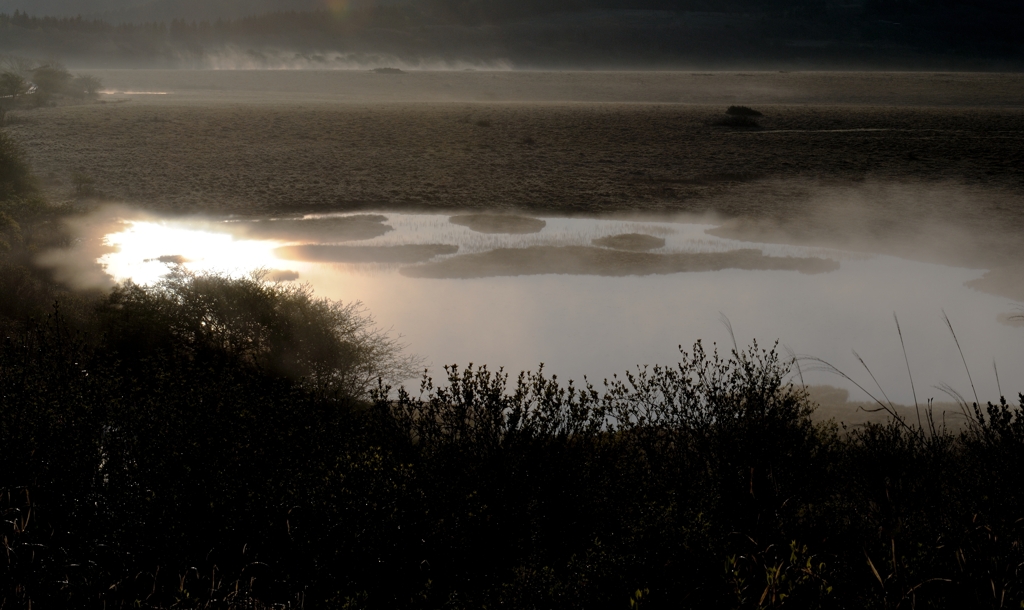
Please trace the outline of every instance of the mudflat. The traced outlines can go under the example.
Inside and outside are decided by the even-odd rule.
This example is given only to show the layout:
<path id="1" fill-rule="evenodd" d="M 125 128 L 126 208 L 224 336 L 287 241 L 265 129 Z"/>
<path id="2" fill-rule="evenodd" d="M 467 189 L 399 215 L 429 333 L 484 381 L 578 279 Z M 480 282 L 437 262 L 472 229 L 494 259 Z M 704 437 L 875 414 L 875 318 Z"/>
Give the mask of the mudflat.
<path id="1" fill-rule="evenodd" d="M 579 246 L 534 246 L 523 248 L 503 248 L 402 268 L 401 273 L 409 277 L 458 279 L 507 276 L 556 274 L 616 276 L 639 275 L 662 275 L 678 273 L 732 269 L 761 270 L 791 270 L 809 274 L 830 272 L 839 268 L 839 262 L 821 258 L 776 257 L 766 256 L 758 250 L 748 249 L 717 253 L 689 253 L 657 254 L 611 250 L 602 248 Z"/>

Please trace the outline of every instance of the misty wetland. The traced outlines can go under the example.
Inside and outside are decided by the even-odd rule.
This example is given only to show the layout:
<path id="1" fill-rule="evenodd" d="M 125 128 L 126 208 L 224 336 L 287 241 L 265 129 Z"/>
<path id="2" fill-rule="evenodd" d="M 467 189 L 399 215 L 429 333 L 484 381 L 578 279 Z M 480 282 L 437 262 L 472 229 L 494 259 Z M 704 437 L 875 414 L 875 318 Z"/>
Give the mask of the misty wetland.
<path id="1" fill-rule="evenodd" d="M 259 268 L 272 280 L 310 282 L 317 294 L 344 301 L 362 300 L 381 325 L 399 330 L 408 349 L 426 357 L 433 376 L 443 372 L 440 365 L 482 363 L 512 371 L 535 369 L 542 362 L 549 373 L 582 381 L 584 374 L 598 381 L 641 365 L 672 363 L 677 353 L 676 336 L 689 343 L 701 338 L 732 348 L 723 316 L 729 318 L 738 341 L 779 339 L 791 353 L 821 358 L 857 376 L 862 370 L 851 349 L 864 356 L 893 401 L 914 404 L 892 315 L 900 316 L 919 383 L 935 384 L 964 377 L 963 364 L 942 318 L 943 311 L 955 322 L 970 355 L 987 369 L 995 359 L 1005 380 L 1024 379 L 1019 357 L 1022 347 L 1012 317 L 1020 303 L 972 287 L 986 271 L 912 260 L 889 255 L 810 246 L 767 244 L 716 237 L 709 224 L 503 215 L 444 215 L 383 212 L 260 220 L 124 219 L 101 239 L 110 250 L 97 260 L 114 279 L 153 284 L 174 264 L 193 270 L 245 275 Z M 808 371 L 806 383 L 857 389 L 838 375 Z M 995 378 L 977 382 L 995 392 Z"/>
<path id="2" fill-rule="evenodd" d="M 671 609 L 779 610 L 1024 608 L 1024 3 L 1002 0 L 547 0 L 0 0 L 0 609 L 296 610 Z"/>

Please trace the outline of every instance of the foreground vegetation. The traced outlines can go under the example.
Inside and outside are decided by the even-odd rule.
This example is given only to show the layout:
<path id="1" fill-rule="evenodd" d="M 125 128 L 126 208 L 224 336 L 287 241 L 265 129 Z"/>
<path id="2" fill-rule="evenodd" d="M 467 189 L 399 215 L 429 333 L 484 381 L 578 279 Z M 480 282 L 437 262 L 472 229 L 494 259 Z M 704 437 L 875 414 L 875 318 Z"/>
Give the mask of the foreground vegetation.
<path id="1" fill-rule="evenodd" d="M 5 338 L 0 359 L 2 494 L 6 556 L 2 594 L 8 606 L 92 605 L 195 608 L 288 605 L 318 607 L 626 607 L 631 600 L 655 607 L 1017 607 L 1023 598 L 1020 516 L 1024 420 L 1018 407 L 990 406 L 965 432 L 924 431 L 896 423 L 850 431 L 812 424 L 801 393 L 783 382 L 786 371 L 773 352 L 754 349 L 725 360 L 698 347 L 679 366 L 580 391 L 534 373 L 508 387 L 504 376 L 481 369 L 453 370 L 441 387 L 425 381 L 422 395 L 375 393 L 371 404 L 338 395 L 317 394 L 211 343 L 190 344 L 169 336 L 153 343 L 146 319 L 132 316 L 146 336 L 118 335 L 101 350 L 92 349 L 55 314 L 45 324 Z"/>
<path id="2" fill-rule="evenodd" d="M 412 364 L 359 311 L 262 281 L 174 272 L 156 286 L 121 285 L 108 294 L 70 295 L 31 266 L 32 252 L 64 242 L 56 220 L 74 210 L 46 206 L 9 140 L 0 140 L 3 233 L 0 365 L 0 606 L 195 608 L 323 607 L 380 608 L 712 607 L 885 608 L 1019 607 L 1023 604 L 1024 402 L 969 409 L 970 424 L 954 434 L 927 417 L 852 430 L 810 422 L 812 408 L 775 352 L 754 347 L 724 357 L 697 344 L 676 367 L 649 369 L 582 389 L 534 372 L 514 380 L 483 368 L 450 369 L 441 383 L 425 377 L 417 396 L 372 381 L 381 376 L 401 377 Z"/>

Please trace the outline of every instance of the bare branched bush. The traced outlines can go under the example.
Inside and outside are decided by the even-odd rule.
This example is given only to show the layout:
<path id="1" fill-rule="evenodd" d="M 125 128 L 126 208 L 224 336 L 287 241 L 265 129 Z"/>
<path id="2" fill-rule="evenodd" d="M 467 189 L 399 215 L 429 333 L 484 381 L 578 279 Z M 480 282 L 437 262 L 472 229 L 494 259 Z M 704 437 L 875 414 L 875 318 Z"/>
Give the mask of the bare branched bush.
<path id="1" fill-rule="evenodd" d="M 380 378 L 391 384 L 415 376 L 419 360 L 403 353 L 401 341 L 375 326 L 374 321 L 358 301 L 347 304 L 315 297 L 310 286 L 267 282 L 262 271 L 241 279 L 210 273 L 196 274 L 177 265 L 164 279 L 151 288 L 128 282 L 116 288 L 103 306 L 102 318 L 112 337 L 117 337 L 117 349 L 126 353 L 157 349 L 177 351 L 194 356 L 218 350 L 264 371 L 297 379 L 319 397 L 365 399 Z"/>

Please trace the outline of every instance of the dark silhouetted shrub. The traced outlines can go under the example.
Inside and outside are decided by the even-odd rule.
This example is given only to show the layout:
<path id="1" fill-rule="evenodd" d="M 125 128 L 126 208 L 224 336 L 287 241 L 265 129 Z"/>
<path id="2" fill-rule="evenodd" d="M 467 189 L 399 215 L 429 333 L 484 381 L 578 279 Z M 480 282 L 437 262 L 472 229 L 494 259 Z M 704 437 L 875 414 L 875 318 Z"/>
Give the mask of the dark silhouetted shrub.
<path id="1" fill-rule="evenodd" d="M 717 119 L 713 125 L 734 128 L 742 128 L 753 129 L 760 128 L 760 124 L 753 118 L 748 116 L 734 116 L 730 115 Z"/>
<path id="2" fill-rule="evenodd" d="M 32 174 L 28 164 L 24 159 L 23 154 L 15 142 L 4 132 L 0 130 L 0 206 L 13 206 L 17 205 L 13 200 L 23 200 L 37 195 L 37 184 Z M 1 212 L 4 208 L 0 207 Z"/>
<path id="3" fill-rule="evenodd" d="M 78 98 L 89 98 L 97 96 L 102 84 L 99 78 L 91 75 L 80 75 L 75 77 L 68 83 L 66 91 L 70 96 Z"/>
<path id="4" fill-rule="evenodd" d="M 62 65 L 54 63 L 48 63 L 35 68 L 32 72 L 32 80 L 37 87 L 34 98 L 37 104 L 49 103 L 54 97 L 65 94 L 73 78 L 72 74 Z"/>
<path id="5" fill-rule="evenodd" d="M 210 353 L 223 353 L 268 374 L 290 377 L 314 395 L 349 400 L 366 399 L 379 378 L 394 383 L 416 375 L 417 359 L 402 354 L 401 343 L 373 325 L 373 320 L 358 302 L 347 304 L 316 298 L 308 286 L 265 282 L 261 273 L 237 279 L 215 274 L 194 274 L 177 265 L 154 287 L 144 287 L 129 282 L 115 288 L 99 309 L 99 321 L 107 336 L 108 346 L 132 361 L 159 352 L 169 357 L 195 359 Z"/>
<path id="6" fill-rule="evenodd" d="M 640 599 L 651 606 L 720 607 L 883 608 L 911 598 L 920 607 L 975 607 L 995 595 L 1017 606 L 1024 597 L 1016 569 L 1022 560 L 1022 411 L 1003 402 L 976 412 L 976 422 L 961 434 L 894 423 L 842 433 L 834 426 L 812 424 L 803 392 L 787 383 L 787 367 L 772 350 L 751 349 L 725 358 L 696 346 L 677 366 L 642 369 L 597 387 L 562 384 L 538 371 L 515 380 L 483 368 L 449 369 L 443 386 L 424 377 L 418 397 L 380 385 L 370 407 L 271 372 L 271 335 L 251 328 L 266 323 L 260 285 L 182 277 L 146 296 L 130 285 L 111 297 L 101 314 L 97 339 L 76 333 L 57 310 L 48 320 L 0 341 L 0 502 L 10 560 L 0 563 L 0 596 L 18 605 L 83 605 L 99 598 L 109 607 L 171 608 L 297 606 L 436 607 L 456 598 L 466 607 L 616 607 Z M 256 313 L 228 316 L 235 302 Z"/>
<path id="7" fill-rule="evenodd" d="M 745 106 L 731 106 L 726 110 L 726 114 L 733 116 L 758 117 L 764 116 L 761 112 Z"/>

